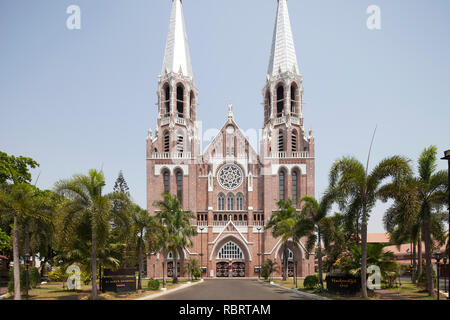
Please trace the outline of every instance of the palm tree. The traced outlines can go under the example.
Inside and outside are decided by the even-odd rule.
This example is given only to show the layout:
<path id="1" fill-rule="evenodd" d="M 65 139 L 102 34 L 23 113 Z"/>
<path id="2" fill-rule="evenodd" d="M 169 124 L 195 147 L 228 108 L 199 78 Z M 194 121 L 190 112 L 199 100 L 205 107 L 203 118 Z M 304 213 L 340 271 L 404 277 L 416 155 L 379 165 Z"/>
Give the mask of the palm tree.
<path id="1" fill-rule="evenodd" d="M 328 226 L 330 221 L 325 221 L 327 213 L 330 209 L 333 201 L 333 194 L 327 191 L 319 203 L 314 197 L 306 196 L 300 199 L 301 203 L 303 204 L 302 208 L 301 213 L 306 219 L 310 221 L 309 225 L 313 226 L 309 231 L 307 245 L 307 250 L 312 251 L 317 241 L 318 264 L 319 274 L 319 279 L 321 288 L 323 291 L 323 280 L 322 257 L 322 242 L 324 239 L 325 234 L 322 231 L 322 225 L 327 224 Z"/>
<path id="2" fill-rule="evenodd" d="M 445 237 L 443 233 L 443 218 L 440 211 L 446 202 L 448 183 L 446 171 L 436 171 L 437 167 L 437 149 L 434 145 L 423 150 L 418 160 L 418 177 L 411 176 L 395 185 L 395 183 L 385 186 L 381 193 L 384 201 L 390 198 L 394 199 L 394 203 L 385 216 L 385 224 L 391 231 L 395 232 L 394 236 L 400 237 L 398 234 L 405 236 L 411 235 L 414 239 L 418 239 L 419 249 L 421 248 L 421 238 L 425 243 L 425 254 L 428 295 L 434 296 L 432 273 L 432 257 L 433 243 L 432 238 L 438 240 L 442 243 Z M 421 263 L 421 253 L 419 253 L 419 263 Z M 392 191 L 397 188 L 397 192 Z"/>
<path id="3" fill-rule="evenodd" d="M 191 280 L 192 280 L 194 275 L 201 270 L 200 267 L 199 260 L 197 259 L 193 259 L 185 261 L 185 263 L 183 267 L 183 272 L 187 274 L 189 274 Z"/>
<path id="4" fill-rule="evenodd" d="M 55 185 L 55 189 L 58 194 L 65 196 L 68 200 L 64 205 L 64 231 L 68 231 L 83 222 L 90 233 L 90 249 L 91 253 L 90 256 L 92 279 L 92 299 L 98 299 L 97 284 L 97 265 L 98 251 L 105 243 L 109 234 L 112 207 L 111 202 L 115 195 L 103 195 L 103 189 L 105 185 L 104 173 L 91 169 L 88 175 L 74 175 L 71 179 L 58 181 Z"/>
<path id="5" fill-rule="evenodd" d="M 409 160 L 399 156 L 395 156 L 382 160 L 369 174 L 368 161 L 366 167 L 356 159 L 352 157 L 345 157 L 335 162 L 332 167 L 330 173 L 330 190 L 333 190 L 341 202 L 341 207 L 348 207 L 347 213 L 360 216 L 361 250 L 362 255 L 361 264 L 361 281 L 363 298 L 367 298 L 367 225 L 370 214 L 380 196 L 380 188 L 383 181 L 388 178 L 392 178 L 396 181 L 410 175 L 411 171 L 409 164 Z"/>
<path id="6" fill-rule="evenodd" d="M 270 282 L 271 280 L 271 276 L 273 273 L 278 271 L 278 264 L 274 261 L 270 260 L 272 259 L 269 259 L 265 260 L 262 268 L 263 270 L 265 269 L 268 275 L 269 279 Z"/>
<path id="7" fill-rule="evenodd" d="M 293 205 L 292 200 L 279 200 L 277 204 L 280 210 L 274 211 L 267 225 L 267 229 L 272 229 L 273 236 L 276 238 L 281 237 L 281 241 L 283 250 L 283 280 L 287 280 L 288 260 L 288 245 L 291 241 L 294 245 L 298 245 L 302 236 L 306 235 L 308 231 L 312 228 L 308 223 L 308 221 L 302 221 L 302 223 L 298 223 L 300 216 L 296 213 L 296 209 Z"/>
<path id="8" fill-rule="evenodd" d="M 19 234 L 28 219 L 34 219 L 44 223 L 49 223 L 49 217 L 46 211 L 38 210 L 44 208 L 42 200 L 38 195 L 38 189 L 26 183 L 17 183 L 19 184 L 7 185 L 0 189 L 0 212 L 12 215 L 13 225 L 13 250 L 14 272 L 14 300 L 21 300 L 20 291 L 20 265 L 19 254 L 20 250 L 19 241 Z"/>
<path id="9" fill-rule="evenodd" d="M 174 197 L 167 193 L 163 193 L 164 200 L 155 202 L 155 206 L 159 207 L 160 211 L 156 214 L 156 218 L 160 224 L 164 225 L 167 229 L 166 247 L 171 253 L 172 251 L 175 272 L 174 270 L 173 282 L 176 283 L 178 280 L 177 264 L 178 252 L 181 249 L 192 246 L 191 236 L 197 235 L 197 232 L 191 224 L 190 219 L 194 219 L 195 217 L 193 213 L 189 211 L 185 211 L 181 208 L 181 204 L 178 198 Z"/>
<path id="10" fill-rule="evenodd" d="M 134 205 L 133 216 L 132 214 L 133 226 L 134 232 L 133 230 L 134 241 L 137 245 L 138 249 L 138 264 L 139 268 L 138 283 L 138 289 L 141 290 L 142 288 L 143 258 L 143 253 L 145 249 L 146 245 L 146 234 L 153 231 L 156 222 L 154 217 L 150 216 L 148 212 L 137 205 Z"/>

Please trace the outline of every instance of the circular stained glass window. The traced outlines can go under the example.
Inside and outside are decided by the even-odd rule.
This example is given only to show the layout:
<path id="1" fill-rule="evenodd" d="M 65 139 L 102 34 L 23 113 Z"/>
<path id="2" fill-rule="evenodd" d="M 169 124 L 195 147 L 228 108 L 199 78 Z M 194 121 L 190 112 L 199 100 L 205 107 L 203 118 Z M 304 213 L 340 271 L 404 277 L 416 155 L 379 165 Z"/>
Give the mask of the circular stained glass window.
<path id="1" fill-rule="evenodd" d="M 218 177 L 217 178 L 220 185 L 222 187 L 227 190 L 233 190 L 237 188 L 242 184 L 243 180 L 243 173 L 240 167 L 236 165 L 232 164 L 228 164 L 221 167 L 218 173 Z"/>

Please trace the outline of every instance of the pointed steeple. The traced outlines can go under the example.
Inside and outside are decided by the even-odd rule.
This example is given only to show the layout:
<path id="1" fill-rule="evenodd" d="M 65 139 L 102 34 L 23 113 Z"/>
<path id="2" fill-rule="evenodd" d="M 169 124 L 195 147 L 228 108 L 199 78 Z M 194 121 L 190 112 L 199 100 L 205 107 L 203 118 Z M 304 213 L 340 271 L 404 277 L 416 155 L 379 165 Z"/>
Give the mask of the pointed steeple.
<path id="1" fill-rule="evenodd" d="M 278 0 L 278 7 L 276 21 L 274 30 L 272 47 L 270 61 L 267 75 L 272 76 L 289 71 L 299 74 L 299 71 L 291 26 L 286 0 Z"/>
<path id="2" fill-rule="evenodd" d="M 184 76 L 193 77 L 190 55 L 184 19 L 181 0 L 173 0 L 173 6 L 171 14 L 169 30 L 166 47 L 162 71 L 162 75 L 167 71 L 168 73 L 172 72 L 177 73 L 181 72 Z"/>

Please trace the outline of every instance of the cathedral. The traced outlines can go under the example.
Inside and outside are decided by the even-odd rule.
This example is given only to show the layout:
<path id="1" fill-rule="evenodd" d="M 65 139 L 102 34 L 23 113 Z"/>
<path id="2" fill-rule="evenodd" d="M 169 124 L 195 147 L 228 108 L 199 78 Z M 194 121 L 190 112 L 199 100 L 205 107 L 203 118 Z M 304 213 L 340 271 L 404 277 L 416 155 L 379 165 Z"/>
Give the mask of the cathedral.
<path id="1" fill-rule="evenodd" d="M 198 230 L 192 241 L 194 245 L 179 250 L 176 267 L 171 252 L 165 258 L 160 252 L 147 257 L 147 277 L 160 278 L 164 275 L 171 277 L 176 271 L 183 278 L 183 265 L 186 260 L 196 259 L 200 262 L 204 278 L 241 277 L 257 277 L 265 260 L 270 259 L 278 263 L 279 271 L 272 276 L 281 276 L 284 271 L 282 267 L 283 250 L 280 238 L 274 238 L 271 229 L 264 228 L 274 211 L 278 209 L 275 199 L 293 199 L 295 207 L 300 210 L 299 198 L 307 195 L 315 196 L 315 156 L 313 131 L 305 132 L 303 113 L 303 79 L 299 70 L 286 0 L 279 0 L 269 64 L 262 97 L 263 101 L 261 109 L 253 112 L 264 112 L 259 153 L 248 141 L 237 124 L 230 103 L 223 127 L 205 150 L 200 150 L 200 139 L 197 121 L 197 99 L 199 92 L 195 85 L 181 0 L 174 0 L 162 70 L 158 78 L 157 126 L 155 134 L 149 129 L 146 150 L 147 187 L 147 208 L 150 215 L 155 215 L 158 210 L 153 203 L 162 199 L 163 191 L 179 197 L 183 210 L 190 210 L 195 216 L 191 224 Z M 314 252 L 307 252 L 305 238 L 298 244 L 289 243 L 287 275 L 303 277 L 314 273 Z"/>

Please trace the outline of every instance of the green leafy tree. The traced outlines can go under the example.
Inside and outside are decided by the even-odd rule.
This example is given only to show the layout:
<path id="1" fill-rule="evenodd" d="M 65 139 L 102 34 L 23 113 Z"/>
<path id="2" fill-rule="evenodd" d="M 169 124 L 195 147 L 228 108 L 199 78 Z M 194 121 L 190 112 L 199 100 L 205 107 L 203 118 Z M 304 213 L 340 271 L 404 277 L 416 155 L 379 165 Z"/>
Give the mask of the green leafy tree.
<path id="1" fill-rule="evenodd" d="M 434 145 L 423 150 L 418 160 L 418 176 L 414 177 L 411 175 L 402 180 L 386 186 L 381 190 L 382 200 L 394 199 L 394 203 L 385 216 L 384 220 L 387 228 L 399 241 L 409 238 L 418 239 L 419 244 L 423 238 L 425 244 L 425 254 L 427 285 L 428 295 L 434 296 L 433 280 L 432 275 L 432 254 L 435 241 L 442 245 L 445 241 L 445 235 L 443 223 L 444 219 L 443 209 L 448 199 L 448 175 L 447 171 L 437 171 L 437 149 Z M 421 261 L 421 254 L 419 254 L 419 261 Z"/>
<path id="2" fill-rule="evenodd" d="M 261 271 L 264 278 L 267 276 L 268 279 L 271 280 L 271 277 L 273 273 L 277 272 L 279 268 L 277 263 L 276 262 L 271 260 L 272 259 L 268 259 L 264 261 Z"/>
<path id="3" fill-rule="evenodd" d="M 177 264 L 178 250 L 192 246 L 191 236 L 197 235 L 197 232 L 191 224 L 190 219 L 194 219 L 195 217 L 193 213 L 189 211 L 184 211 L 181 207 L 180 200 L 176 197 L 174 197 L 167 193 L 163 193 L 164 200 L 155 202 L 155 206 L 159 207 L 160 211 L 155 215 L 158 222 L 166 227 L 167 233 L 167 238 L 164 240 L 165 244 L 163 247 L 172 252 L 175 271 L 173 278 L 173 282 L 176 283 L 178 279 Z M 166 259 L 166 253 L 163 258 Z"/>
<path id="4" fill-rule="evenodd" d="M 2 253 L 6 250 L 10 250 L 11 248 L 11 238 L 4 232 L 0 229 L 0 252 L 2 252 Z"/>
<path id="5" fill-rule="evenodd" d="M 3 215 L 9 215 L 13 217 L 13 238 L 14 284 L 14 300 L 21 300 L 20 290 L 19 247 L 19 229 L 18 220 L 25 216 L 34 215 L 38 216 L 39 212 L 33 211 L 33 199 L 36 191 L 29 185 L 31 177 L 30 169 L 38 167 L 40 165 L 31 158 L 10 156 L 3 152 L 0 152 L 0 213 Z"/>
<path id="6" fill-rule="evenodd" d="M 320 202 L 312 197 L 308 196 L 301 198 L 302 207 L 301 214 L 304 219 L 308 220 L 307 225 L 311 226 L 307 233 L 308 238 L 307 245 L 307 250 L 312 251 L 317 244 L 318 265 L 319 273 L 319 280 L 321 289 L 323 290 L 322 244 L 326 234 L 323 229 L 330 227 L 331 220 L 326 220 L 326 216 L 331 207 L 334 198 L 332 192 L 328 191 L 322 198 Z"/>
<path id="7" fill-rule="evenodd" d="M 201 270 L 199 260 L 197 259 L 186 260 L 183 266 L 183 271 L 186 275 L 187 273 L 192 281 L 193 277 L 198 278 L 198 274 L 201 274 Z"/>
<path id="8" fill-rule="evenodd" d="M 276 238 L 281 238 L 281 240 L 283 251 L 283 280 L 287 280 L 288 260 L 288 247 L 290 242 L 295 246 L 299 244 L 301 237 L 306 236 L 313 227 L 310 220 L 305 219 L 296 213 L 296 209 L 293 205 L 292 200 L 279 200 L 277 204 L 280 210 L 274 211 L 267 225 L 267 229 L 272 229 L 273 236 Z"/>
<path id="9" fill-rule="evenodd" d="M 137 246 L 138 250 L 138 264 L 139 268 L 138 285 L 138 289 L 141 290 L 142 288 L 143 261 L 144 257 L 144 253 L 146 250 L 146 243 L 152 243 L 149 241 L 145 241 L 148 239 L 146 234 L 153 233 L 157 233 L 158 231 L 157 221 L 156 221 L 155 217 L 150 216 L 148 212 L 137 205 L 134 205 L 133 216 L 132 214 L 133 228 L 133 239 Z"/>
<path id="10" fill-rule="evenodd" d="M 367 226 L 370 214 L 380 196 L 380 190 L 382 183 L 390 177 L 396 181 L 410 175 L 411 171 L 409 164 L 409 160 L 399 156 L 394 156 L 383 160 L 369 173 L 369 160 L 366 166 L 353 157 L 345 157 L 335 162 L 332 167 L 330 173 L 330 190 L 333 190 L 340 202 L 342 208 L 348 207 L 347 213 L 356 216 L 360 216 L 361 236 L 361 250 L 362 254 L 361 261 L 361 281 L 363 298 L 367 298 Z"/>
<path id="11" fill-rule="evenodd" d="M 71 179 L 58 181 L 55 185 L 56 192 L 68 199 L 62 208 L 64 216 L 63 223 L 63 234 L 70 234 L 75 229 L 78 234 L 84 234 L 84 237 L 77 238 L 78 243 L 77 250 L 69 253 L 69 255 L 82 257 L 86 258 L 86 247 L 90 245 L 90 261 L 92 277 L 92 299 L 98 299 L 97 284 L 97 266 L 98 252 L 105 248 L 110 232 L 110 224 L 112 212 L 112 202 L 117 201 L 127 202 L 128 198 L 122 194 L 114 193 L 107 195 L 103 195 L 103 189 L 105 185 L 104 173 L 91 169 L 88 175 L 74 175 Z M 83 241 L 87 235 L 90 235 L 90 242 Z"/>

